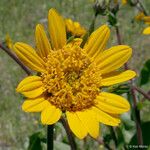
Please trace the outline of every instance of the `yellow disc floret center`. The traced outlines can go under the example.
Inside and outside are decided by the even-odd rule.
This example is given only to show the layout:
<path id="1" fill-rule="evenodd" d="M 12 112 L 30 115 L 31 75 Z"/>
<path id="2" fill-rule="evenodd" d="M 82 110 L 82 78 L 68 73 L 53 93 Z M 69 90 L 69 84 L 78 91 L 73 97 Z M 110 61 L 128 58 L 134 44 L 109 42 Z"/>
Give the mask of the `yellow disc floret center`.
<path id="1" fill-rule="evenodd" d="M 97 73 L 97 68 L 96 66 L 90 59 L 86 54 L 82 48 L 75 44 L 68 44 L 68 45 L 56 51 L 52 51 L 48 56 L 46 63 L 46 72 L 42 74 L 42 77 L 45 90 L 45 97 L 50 103 L 63 111 L 77 111 L 86 109 L 91 107 L 96 104 L 95 103 L 94 99 L 95 99 L 99 92 L 99 90 L 101 78 L 99 73 Z"/>

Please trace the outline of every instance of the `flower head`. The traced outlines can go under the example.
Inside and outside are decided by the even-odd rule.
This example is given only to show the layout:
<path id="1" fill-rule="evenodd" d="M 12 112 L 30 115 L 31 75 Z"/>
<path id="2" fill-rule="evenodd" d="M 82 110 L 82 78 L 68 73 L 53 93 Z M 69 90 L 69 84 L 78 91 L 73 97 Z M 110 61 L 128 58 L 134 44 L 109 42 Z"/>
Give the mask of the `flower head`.
<path id="1" fill-rule="evenodd" d="M 81 37 L 86 33 L 86 29 L 85 28 L 81 26 L 79 22 L 74 22 L 70 19 L 65 19 L 66 28 L 67 32 L 72 34 L 72 35 L 77 37 Z"/>
<path id="2" fill-rule="evenodd" d="M 14 45 L 14 49 L 17 55 L 23 62 L 26 65 L 31 69 L 38 72 L 39 76 L 35 75 L 27 77 L 21 81 L 16 90 L 21 93 L 27 98 L 23 104 L 22 109 L 27 112 L 41 112 L 41 120 L 43 124 L 54 124 L 59 120 L 62 114 L 65 114 L 70 127 L 72 131 L 78 138 L 82 139 L 88 134 L 95 138 L 99 135 L 99 122 L 106 124 L 106 125 L 117 126 L 120 122 L 118 115 L 130 110 L 130 106 L 127 100 L 120 96 L 102 91 L 104 87 L 108 86 L 129 80 L 135 76 L 135 72 L 130 70 L 122 72 L 117 70 L 131 57 L 132 49 L 128 46 L 124 45 L 116 46 L 104 51 L 107 42 L 109 37 L 110 31 L 107 25 L 104 25 L 92 33 L 87 42 L 83 48 L 80 47 L 80 39 L 76 39 L 70 43 L 67 43 L 66 37 L 65 24 L 63 18 L 57 13 L 55 9 L 50 9 L 48 16 L 48 24 L 50 35 L 50 43 L 42 25 L 37 25 L 35 33 L 36 41 L 36 49 L 34 49 L 30 46 L 24 43 L 19 42 Z"/>

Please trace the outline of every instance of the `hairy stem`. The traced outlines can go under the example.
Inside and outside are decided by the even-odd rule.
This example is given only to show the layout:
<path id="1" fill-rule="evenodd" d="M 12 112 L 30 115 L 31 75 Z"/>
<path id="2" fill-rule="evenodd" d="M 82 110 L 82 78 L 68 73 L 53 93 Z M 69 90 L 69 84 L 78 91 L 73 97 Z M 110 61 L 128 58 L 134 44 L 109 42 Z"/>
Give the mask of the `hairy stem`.
<path id="1" fill-rule="evenodd" d="M 54 125 L 48 125 L 47 128 L 47 150 L 53 150 L 53 135 Z"/>
<path id="2" fill-rule="evenodd" d="M 140 93 L 147 99 L 150 100 L 150 95 L 149 94 L 144 92 L 141 88 L 134 86 L 133 88 Z"/>
<path id="3" fill-rule="evenodd" d="M 121 45 L 122 43 L 121 35 L 119 29 L 119 27 L 117 26 L 115 26 L 116 33 L 117 39 L 118 44 Z"/>
<path id="4" fill-rule="evenodd" d="M 133 106 L 135 113 L 135 120 L 136 124 L 137 136 L 138 144 L 141 145 L 143 144 L 143 140 L 141 127 L 141 123 L 140 112 L 137 107 L 136 94 L 136 92 L 132 86 L 131 88 L 131 92 L 133 99 Z"/>
<path id="5" fill-rule="evenodd" d="M 68 138 L 71 148 L 71 150 L 76 150 L 77 149 L 75 141 L 71 131 L 67 122 L 65 119 L 66 118 L 61 117 L 60 121 L 64 127 L 67 134 Z"/>
<path id="6" fill-rule="evenodd" d="M 25 71 L 27 75 L 31 75 L 32 74 L 30 70 L 22 63 L 14 53 L 12 53 L 10 49 L 6 47 L 3 43 L 0 43 L 0 48 L 8 54 L 20 67 Z"/>

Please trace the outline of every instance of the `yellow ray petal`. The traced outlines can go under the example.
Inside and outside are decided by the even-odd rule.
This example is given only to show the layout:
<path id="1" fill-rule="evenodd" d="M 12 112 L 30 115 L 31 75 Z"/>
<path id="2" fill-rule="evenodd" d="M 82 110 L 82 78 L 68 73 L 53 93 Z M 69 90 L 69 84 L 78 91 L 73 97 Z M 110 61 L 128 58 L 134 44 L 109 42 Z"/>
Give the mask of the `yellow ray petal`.
<path id="1" fill-rule="evenodd" d="M 44 61 L 40 58 L 32 47 L 26 44 L 21 42 L 17 42 L 14 46 L 13 48 L 18 57 L 21 59 L 24 64 L 33 70 L 40 72 L 43 72 L 45 70 L 45 66 L 43 65 L 45 65 Z"/>
<path id="2" fill-rule="evenodd" d="M 41 120 L 42 124 L 45 124 L 50 125 L 56 123 L 60 118 L 62 113 L 60 109 L 57 108 L 49 103 L 48 103 L 46 108 L 42 111 L 41 116 Z"/>
<path id="3" fill-rule="evenodd" d="M 56 10 L 52 8 L 52 9 L 49 10 L 48 19 L 48 24 L 50 35 L 50 37 L 53 49 L 61 49 L 66 43 L 66 32 L 64 20 L 56 11 Z"/>
<path id="4" fill-rule="evenodd" d="M 119 83 L 127 81 L 135 77 L 136 75 L 136 73 L 135 72 L 131 70 L 126 70 L 128 71 L 121 72 L 117 72 L 113 73 L 105 74 L 102 76 L 101 85 L 104 86 L 108 86 Z"/>
<path id="5" fill-rule="evenodd" d="M 119 68 L 125 63 L 127 62 L 130 57 L 132 53 L 132 49 L 128 46 L 124 45 L 118 45 L 120 46 L 115 46 L 105 51 L 100 55 L 98 59 L 95 60 L 95 62 L 96 62 L 98 66 L 101 71 L 101 74 L 103 74 L 111 72 Z"/>
<path id="6" fill-rule="evenodd" d="M 144 29 L 143 34 L 150 34 L 150 27 L 148 27 Z"/>
<path id="7" fill-rule="evenodd" d="M 46 105 L 47 107 L 48 101 L 43 98 L 45 97 L 40 97 L 33 99 L 29 99 L 25 100 L 22 106 L 22 110 L 26 112 L 41 112 L 44 108 L 45 110 Z"/>
<path id="8" fill-rule="evenodd" d="M 25 95 L 25 96 L 30 98 L 34 98 L 41 95 L 44 91 L 44 89 L 42 85 L 43 85 L 41 78 L 42 77 L 34 76 L 31 76 L 27 77 L 20 82 L 16 90 L 16 91 L 21 93 Z"/>
<path id="9" fill-rule="evenodd" d="M 51 46 L 46 34 L 44 30 L 44 27 L 42 25 L 38 24 L 36 27 L 35 35 L 37 50 L 37 52 L 41 58 L 45 58 L 44 57 L 46 58 L 50 52 L 51 48 Z"/>
<path id="10" fill-rule="evenodd" d="M 75 135 L 80 139 L 82 139 L 87 135 L 87 131 L 85 127 L 79 118 L 77 114 L 73 112 L 68 112 L 67 110 L 66 114 L 69 126 L 70 126 L 70 128 Z"/>
<path id="11" fill-rule="evenodd" d="M 104 25 L 102 26 L 92 33 L 87 43 L 84 47 L 86 51 L 90 57 L 94 57 L 98 55 L 99 53 L 103 51 L 109 38 L 110 34 L 110 30 L 107 25 Z"/>
<path id="12" fill-rule="evenodd" d="M 116 118 L 117 117 L 111 116 L 111 115 L 106 113 L 95 107 L 92 108 L 92 109 L 95 114 L 95 116 L 96 116 L 98 121 L 104 124 L 112 126 L 118 126 L 119 122 L 120 124 L 120 119 Z"/>
<path id="13" fill-rule="evenodd" d="M 130 105 L 126 99 L 122 97 L 115 94 L 113 94 L 105 92 L 101 92 L 97 98 L 96 97 L 97 101 L 97 105 L 96 106 L 103 111 L 106 112 L 113 114 L 121 114 L 125 112 L 129 111 L 130 107 Z"/>
<path id="14" fill-rule="evenodd" d="M 86 110 L 84 111 L 77 112 L 75 113 L 79 116 L 78 117 L 84 125 L 88 132 L 93 138 L 97 138 L 99 134 L 99 123 L 96 118 L 94 113 L 92 112 L 94 111 Z"/>

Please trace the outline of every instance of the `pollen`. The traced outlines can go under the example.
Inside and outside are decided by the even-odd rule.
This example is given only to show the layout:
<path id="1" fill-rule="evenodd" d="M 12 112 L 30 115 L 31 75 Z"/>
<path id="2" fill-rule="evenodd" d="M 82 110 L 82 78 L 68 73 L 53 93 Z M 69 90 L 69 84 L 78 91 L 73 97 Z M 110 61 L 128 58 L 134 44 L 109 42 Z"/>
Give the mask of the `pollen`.
<path id="1" fill-rule="evenodd" d="M 77 44 L 69 44 L 64 47 L 63 48 L 56 51 L 51 51 L 47 58 L 46 63 L 46 71 L 41 75 L 45 91 L 47 91 L 44 93 L 46 100 L 47 100 L 53 105 L 62 110 L 63 112 L 68 111 L 80 111 L 91 107 L 95 105 L 96 102 L 94 100 L 99 93 L 100 92 L 101 76 L 98 72 L 99 72 L 97 67 L 87 55 L 84 50 L 85 49 L 80 48 Z"/>

